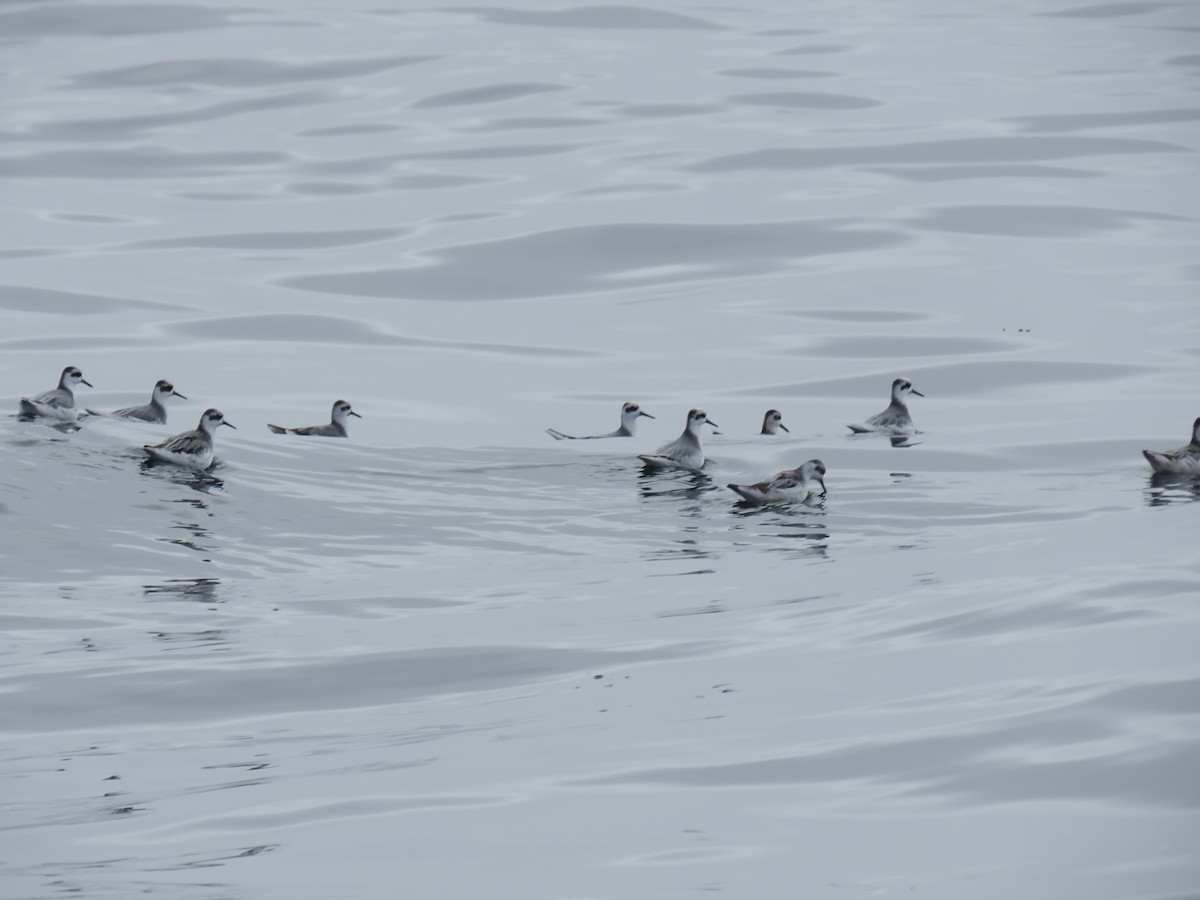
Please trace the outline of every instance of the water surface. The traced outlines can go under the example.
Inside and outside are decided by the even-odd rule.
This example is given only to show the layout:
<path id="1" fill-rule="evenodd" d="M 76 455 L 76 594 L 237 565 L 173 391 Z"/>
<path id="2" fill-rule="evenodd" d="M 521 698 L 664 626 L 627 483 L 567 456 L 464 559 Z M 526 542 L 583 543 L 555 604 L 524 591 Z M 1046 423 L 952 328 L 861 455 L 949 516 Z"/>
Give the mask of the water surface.
<path id="1" fill-rule="evenodd" d="M 0 610 L 4 631 L 0 896 L 453 897 L 501 894 L 531 898 L 681 896 L 1182 898 L 1195 892 L 1200 712 L 1195 481 L 1152 477 L 1139 450 L 1183 445 L 1198 402 L 1196 10 L 1184 3 L 996 3 L 947 12 L 944 3 L 711 6 L 558 5 L 441 7 L 123 4 L 71 0 L 4 7 L 8 112 L 0 132 L 0 173 L 9 209 L 0 280 L 0 401 L 9 411 L 77 364 L 95 386 L 80 401 L 101 411 L 137 403 L 165 376 L 182 392 L 166 428 L 92 417 L 78 430 L 0 417 Z M 828 465 L 828 497 L 810 506 L 746 508 L 725 487 L 816 458 Z M 140 446 L 192 426 L 208 405 L 225 411 L 216 467 L 205 475 L 143 464 Z M 720 423 L 704 475 L 644 472 L 635 457 L 674 437 L 696 405 Z M 903 448 L 844 428 L 882 409 L 895 376 L 913 380 L 918 434 Z M 276 437 L 264 423 L 317 424 L 340 396 L 361 412 L 347 441 Z M 542 429 L 588 434 L 614 429 L 625 399 L 650 411 L 634 439 L 555 443 Z M 781 409 L 790 435 L 756 435 L 769 407 Z"/>

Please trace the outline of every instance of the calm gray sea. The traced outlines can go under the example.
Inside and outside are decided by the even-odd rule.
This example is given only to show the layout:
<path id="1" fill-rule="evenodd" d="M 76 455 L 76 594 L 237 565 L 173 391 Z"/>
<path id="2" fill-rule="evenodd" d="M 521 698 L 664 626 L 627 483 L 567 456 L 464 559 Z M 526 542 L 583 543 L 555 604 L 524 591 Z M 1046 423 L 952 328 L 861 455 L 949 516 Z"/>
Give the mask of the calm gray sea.
<path id="1" fill-rule="evenodd" d="M 539 2 L 523 4 L 7 1 L 0 5 L 0 173 L 5 225 L 0 268 L 0 895 L 4 898 L 490 898 L 588 900 L 701 897 L 1169 900 L 1200 890 L 1200 480 L 1153 479 L 1140 451 L 1182 446 L 1200 409 L 1200 5 L 1191 2 L 758 0 L 742 5 Z M 159 377 L 178 388 L 167 427 L 91 417 L 76 431 L 16 418 L 17 398 L 52 388 L 65 365 L 83 368 L 80 403 L 101 411 L 143 402 Z M 227 414 L 210 475 L 142 465 L 141 445 L 192 427 L 210 405 Z M 823 504 L 745 508 L 727 488 L 818 457 L 829 467 Z M 692 406 L 719 422 L 704 475 L 644 472 L 636 457 L 677 436 Z M 926 394 L 910 403 L 920 433 L 904 448 L 845 428 L 882 409 L 897 375 Z M 278 437 L 265 424 L 319 424 L 339 397 L 359 410 L 349 441 Z M 556 443 L 544 428 L 586 435 L 613 429 L 626 399 L 651 412 L 633 439 Z M 780 409 L 790 434 L 757 435 L 769 407 Z"/>

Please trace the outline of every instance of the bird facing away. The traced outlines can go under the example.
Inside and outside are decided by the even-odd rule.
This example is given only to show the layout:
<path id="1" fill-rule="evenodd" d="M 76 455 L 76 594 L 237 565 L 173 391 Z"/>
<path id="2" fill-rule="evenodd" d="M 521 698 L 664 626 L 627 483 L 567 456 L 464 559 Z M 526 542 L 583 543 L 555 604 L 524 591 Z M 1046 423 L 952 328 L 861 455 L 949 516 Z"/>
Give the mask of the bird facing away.
<path id="1" fill-rule="evenodd" d="M 637 419 L 641 417 L 656 418 L 643 411 L 637 403 L 627 402 L 622 405 L 620 425 L 615 431 L 604 434 L 580 436 L 569 435 L 554 429 L 546 429 L 547 433 L 557 440 L 570 439 L 593 439 L 635 436 Z"/>
<path id="2" fill-rule="evenodd" d="M 213 436 L 217 428 L 223 425 L 233 428 L 237 427 L 224 420 L 223 412 L 211 407 L 203 413 L 196 429 L 175 435 L 156 445 L 146 445 L 142 448 L 152 459 L 175 464 L 203 471 L 211 465 L 214 457 Z"/>
<path id="3" fill-rule="evenodd" d="M 82 383 L 92 388 L 91 383 L 85 380 L 80 369 L 74 366 L 68 366 L 62 370 L 58 385 L 55 389 L 39 394 L 31 398 L 21 398 L 19 402 L 20 414 L 28 416 L 44 416 L 65 421 L 75 421 L 78 417 L 72 388 Z"/>
<path id="4" fill-rule="evenodd" d="M 698 470 L 702 468 L 706 460 L 700 441 L 700 427 L 706 423 L 715 428 L 719 426 L 707 418 L 705 411 L 698 409 L 693 409 L 688 412 L 685 428 L 679 438 L 660 447 L 652 454 L 638 455 L 648 466 L 661 467 L 678 467 L 687 469 Z"/>
<path id="5" fill-rule="evenodd" d="M 1194 421 L 1190 444 L 1172 451 L 1157 451 L 1143 450 L 1143 454 L 1156 473 L 1191 474 L 1200 474 L 1200 417 Z"/>
<path id="6" fill-rule="evenodd" d="M 149 404 L 119 409 L 110 414 L 115 417 L 134 419 L 160 424 L 165 424 L 167 420 L 166 400 L 173 395 L 186 400 L 187 397 L 177 392 L 172 384 L 163 378 L 155 383 Z"/>
<path id="7" fill-rule="evenodd" d="M 753 503 L 768 503 L 802 501 L 815 493 L 814 484 L 820 484 L 820 494 L 826 493 L 824 478 L 826 467 L 820 460 L 812 459 L 794 469 L 781 471 L 768 480 L 750 485 L 737 484 L 731 483 L 726 485 L 746 501 Z"/>
<path id="8" fill-rule="evenodd" d="M 782 422 L 782 415 L 778 410 L 770 409 L 765 413 L 760 434 L 767 435 L 772 435 L 777 434 L 779 430 L 790 433 L 790 431 Z"/>
<path id="9" fill-rule="evenodd" d="M 896 378 L 892 384 L 890 405 L 884 411 L 871 417 L 861 424 L 851 424 L 847 426 L 853 433 L 882 432 L 896 434 L 912 433 L 914 428 L 910 413 L 904 401 L 909 394 L 925 397 L 925 395 L 914 389 L 910 381 L 903 378 Z"/>
<path id="10" fill-rule="evenodd" d="M 268 423 L 268 427 L 273 433 L 282 434 L 289 432 L 302 435 L 348 437 L 348 430 L 347 425 L 349 416 L 362 417 L 354 411 L 349 403 L 343 400 L 338 400 L 333 403 L 330 423 L 326 424 L 293 428 L 288 428 Z"/>

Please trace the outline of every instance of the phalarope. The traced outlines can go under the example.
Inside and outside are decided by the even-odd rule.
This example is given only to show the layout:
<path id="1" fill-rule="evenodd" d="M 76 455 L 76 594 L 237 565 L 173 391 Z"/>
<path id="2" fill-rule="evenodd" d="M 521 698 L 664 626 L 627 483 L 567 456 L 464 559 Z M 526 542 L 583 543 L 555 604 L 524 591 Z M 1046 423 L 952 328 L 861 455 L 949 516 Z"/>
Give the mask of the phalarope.
<path id="1" fill-rule="evenodd" d="M 213 407 L 204 412 L 196 429 L 181 433 L 155 445 L 146 445 L 142 448 L 151 458 L 162 461 L 200 470 L 205 470 L 212 464 L 214 456 L 213 445 L 213 436 L 217 428 L 223 425 L 237 429 L 232 424 L 225 421 L 222 412 Z"/>
<path id="2" fill-rule="evenodd" d="M 283 434 L 289 432 L 302 435 L 348 437 L 348 430 L 347 425 L 349 416 L 362 417 L 354 411 L 349 403 L 343 400 L 338 400 L 333 403 L 331 414 L 331 422 L 326 424 L 293 428 L 288 428 L 268 423 L 267 427 L 275 434 Z"/>
<path id="3" fill-rule="evenodd" d="M 20 414 L 31 416 L 39 415 L 74 422 L 78 417 L 72 388 L 80 383 L 92 387 L 91 383 L 85 380 L 80 369 L 74 366 L 68 366 L 62 370 L 57 388 L 37 395 L 31 398 L 21 398 L 19 404 Z"/>
<path id="4" fill-rule="evenodd" d="M 547 433 L 558 440 L 569 439 L 593 439 L 635 436 L 637 419 L 641 417 L 656 418 L 643 411 L 637 403 L 627 402 L 622 405 L 620 425 L 615 431 L 606 434 L 582 436 L 569 435 L 554 429 L 546 429 Z"/>
<path id="5" fill-rule="evenodd" d="M 135 419 L 164 425 L 167 421 L 167 409 L 165 403 L 169 397 L 176 396 L 186 400 L 186 396 L 177 392 L 172 384 L 163 378 L 155 383 L 149 404 L 119 409 L 110 414 L 115 417 Z"/>
<path id="6" fill-rule="evenodd" d="M 1200 417 L 1194 421 L 1190 444 L 1172 451 L 1157 451 L 1143 450 L 1143 454 L 1155 472 L 1179 474 L 1200 474 Z"/>
<path id="7" fill-rule="evenodd" d="M 769 409 L 764 416 L 761 432 L 760 433 L 766 435 L 772 435 L 777 434 L 780 429 L 790 434 L 790 430 L 782 423 L 782 414 L 777 410 L 773 409 Z"/>
<path id="8" fill-rule="evenodd" d="M 914 426 L 904 398 L 911 394 L 924 397 L 922 393 L 914 389 L 910 381 L 903 378 L 896 378 L 892 384 L 890 405 L 882 412 L 871 417 L 861 424 L 851 424 L 847 426 L 853 433 L 882 432 L 897 434 L 910 433 L 914 431 Z"/>
<path id="9" fill-rule="evenodd" d="M 825 466 L 820 460 L 812 459 L 794 469 L 781 471 L 768 480 L 751 485 L 729 483 L 727 486 L 747 501 L 755 503 L 766 503 L 804 500 L 815 492 L 813 483 L 819 483 L 822 495 L 826 492 L 824 477 L 826 470 Z"/>
<path id="10" fill-rule="evenodd" d="M 685 428 L 679 438 L 660 447 L 652 454 L 638 455 L 649 466 L 674 466 L 688 469 L 699 470 L 705 463 L 705 455 L 701 445 L 699 432 L 700 426 L 706 423 L 715 428 L 719 426 L 707 418 L 705 411 L 698 409 L 693 409 L 688 412 Z"/>

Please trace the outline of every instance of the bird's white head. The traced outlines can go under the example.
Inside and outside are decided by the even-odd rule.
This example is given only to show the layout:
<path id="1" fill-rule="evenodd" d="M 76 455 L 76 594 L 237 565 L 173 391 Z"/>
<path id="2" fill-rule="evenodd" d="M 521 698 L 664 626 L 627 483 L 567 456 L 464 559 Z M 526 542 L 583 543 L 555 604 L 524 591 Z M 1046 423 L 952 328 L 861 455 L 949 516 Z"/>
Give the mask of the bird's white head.
<path id="1" fill-rule="evenodd" d="M 913 394 L 923 397 L 925 395 L 916 390 L 910 381 L 904 378 L 897 378 L 893 381 L 892 388 L 892 399 L 895 401 L 903 401 L 908 395 Z"/>
<path id="2" fill-rule="evenodd" d="M 344 426 L 350 416 L 361 418 L 361 415 L 354 411 L 349 403 L 343 400 L 338 400 L 333 404 L 332 411 L 332 421 L 340 425 Z"/>
<path id="3" fill-rule="evenodd" d="M 230 423 L 225 421 L 223 413 L 219 410 L 214 408 L 210 408 L 203 413 L 199 425 L 200 429 L 211 435 L 215 432 L 217 428 L 223 425 L 237 429 Z"/>
<path id="4" fill-rule="evenodd" d="M 93 387 L 90 383 L 84 379 L 82 372 L 78 367 L 72 366 L 67 366 L 61 373 L 59 386 L 64 387 L 69 389 L 81 383 L 89 387 Z"/>

